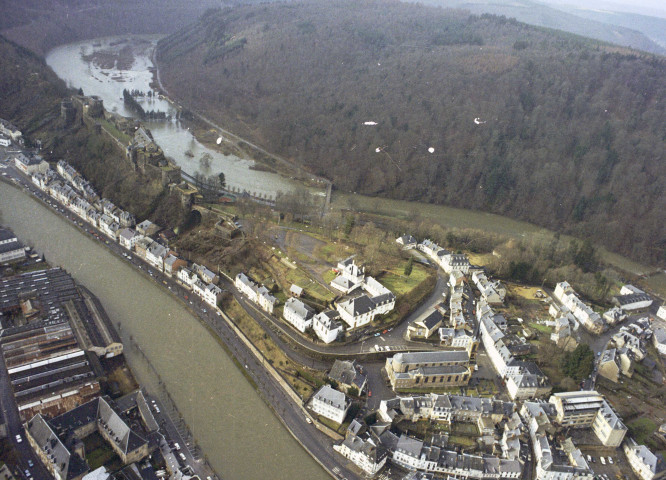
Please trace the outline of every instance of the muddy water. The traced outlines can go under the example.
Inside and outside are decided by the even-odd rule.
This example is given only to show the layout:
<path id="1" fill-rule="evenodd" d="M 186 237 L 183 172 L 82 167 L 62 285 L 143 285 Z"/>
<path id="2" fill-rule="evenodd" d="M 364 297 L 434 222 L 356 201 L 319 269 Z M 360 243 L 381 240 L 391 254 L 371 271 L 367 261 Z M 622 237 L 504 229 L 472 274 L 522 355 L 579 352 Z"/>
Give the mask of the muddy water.
<path id="1" fill-rule="evenodd" d="M 97 242 L 80 233 L 77 229 L 26 194 L 0 181 L 0 222 L 13 229 L 18 237 L 44 254 L 51 264 L 64 267 L 99 298 L 114 323 L 120 322 L 123 334 L 126 338 L 130 335 L 142 349 L 163 381 L 192 432 L 213 467 L 225 480 L 240 479 L 321 479 L 330 478 L 291 436 L 259 397 L 217 342 L 184 307 L 165 290 L 140 274 Z M 130 365 L 141 383 L 156 390 L 156 380 L 136 351 L 127 347 L 126 352 Z"/>

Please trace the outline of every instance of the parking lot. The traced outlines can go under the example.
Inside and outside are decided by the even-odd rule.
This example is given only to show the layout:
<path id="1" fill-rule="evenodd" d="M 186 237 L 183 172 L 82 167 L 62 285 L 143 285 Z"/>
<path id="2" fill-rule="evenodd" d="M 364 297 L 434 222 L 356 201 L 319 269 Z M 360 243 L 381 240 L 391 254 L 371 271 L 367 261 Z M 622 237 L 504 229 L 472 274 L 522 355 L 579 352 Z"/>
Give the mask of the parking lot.
<path id="1" fill-rule="evenodd" d="M 624 454 L 620 448 L 616 449 L 603 447 L 582 447 L 581 450 L 593 471 L 598 479 L 607 480 L 637 480 L 629 465 Z"/>

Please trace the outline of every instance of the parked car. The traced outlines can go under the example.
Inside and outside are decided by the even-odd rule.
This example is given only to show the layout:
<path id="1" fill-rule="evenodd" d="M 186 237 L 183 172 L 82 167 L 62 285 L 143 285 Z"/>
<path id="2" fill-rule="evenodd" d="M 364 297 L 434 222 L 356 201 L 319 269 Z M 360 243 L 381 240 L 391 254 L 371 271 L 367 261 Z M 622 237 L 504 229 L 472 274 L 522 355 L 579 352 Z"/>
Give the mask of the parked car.
<path id="1" fill-rule="evenodd" d="M 15 438 L 16 438 L 17 443 L 21 443 L 22 442 L 22 438 L 20 434 L 17 434 Z"/>
<path id="2" fill-rule="evenodd" d="M 604 457 L 602 456 L 598 457 L 600 458 L 600 461 L 602 465 L 606 465 L 606 462 Z"/>
<path id="3" fill-rule="evenodd" d="M 607 459 L 608 463 L 612 465 L 614 463 L 612 457 L 608 456 Z"/>

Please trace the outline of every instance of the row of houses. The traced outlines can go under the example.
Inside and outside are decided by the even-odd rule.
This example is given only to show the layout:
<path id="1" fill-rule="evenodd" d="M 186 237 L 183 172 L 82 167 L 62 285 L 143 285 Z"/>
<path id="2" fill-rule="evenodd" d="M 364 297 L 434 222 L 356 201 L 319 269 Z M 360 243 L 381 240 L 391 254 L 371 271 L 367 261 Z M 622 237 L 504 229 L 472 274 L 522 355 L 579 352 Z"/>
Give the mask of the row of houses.
<path id="1" fill-rule="evenodd" d="M 32 175 L 33 183 L 72 211 L 81 218 L 99 229 L 106 235 L 159 271 L 171 277 L 176 277 L 187 287 L 211 306 L 216 307 L 223 291 L 217 286 L 218 276 L 206 268 L 195 264 L 188 270 L 186 260 L 180 258 L 168 248 L 166 239 L 154 240 L 150 235 L 156 235 L 163 229 L 147 219 L 137 224 L 133 214 L 117 207 L 109 199 L 100 199 L 90 183 L 65 161 L 61 160 L 57 165 L 57 172 L 66 182 L 60 181 L 54 171 L 50 169 L 44 172 L 38 172 Z"/>
<path id="2" fill-rule="evenodd" d="M 435 474 L 439 478 L 480 479 L 512 479 L 521 477 L 523 468 L 520 461 L 487 455 L 476 455 L 458 452 L 446 449 L 446 436 L 435 435 L 426 442 L 403 434 L 398 436 L 389 429 L 389 424 L 382 422 L 367 428 L 355 419 L 348 428 L 346 437 L 340 444 L 333 447 L 335 451 L 349 459 L 371 477 L 380 471 L 388 461 L 412 472 L 403 479 L 433 480 Z"/>
<path id="3" fill-rule="evenodd" d="M 580 324 L 590 332 L 595 334 L 599 334 L 604 330 L 605 326 L 601 316 L 579 298 L 574 290 L 568 282 L 564 281 L 557 284 L 554 293 L 555 298 L 561 302 L 565 315 L 569 310 Z"/>
<path id="4" fill-rule="evenodd" d="M 259 305 L 264 310 L 271 314 L 273 314 L 275 306 L 278 304 L 278 299 L 271 295 L 269 290 L 264 285 L 259 285 L 250 279 L 246 274 L 242 272 L 235 276 L 234 284 L 238 290 L 249 298 L 253 302 Z"/>
<path id="5" fill-rule="evenodd" d="M 475 270 L 472 274 L 472 279 L 480 293 L 482 298 L 490 305 L 503 304 L 507 292 L 505 287 L 498 281 L 491 282 L 483 272 L 479 270 Z"/>
<path id="6" fill-rule="evenodd" d="M 477 306 L 477 318 L 479 323 L 481 339 L 494 368 L 498 374 L 505 380 L 508 392 L 512 400 L 535 398 L 549 394 L 552 388 L 547 378 L 534 362 L 519 361 L 514 358 L 506 342 L 506 336 L 504 332 L 506 328 L 506 321 L 503 316 L 496 314 L 482 299 Z"/>
<path id="7" fill-rule="evenodd" d="M 448 475 L 463 479 L 471 478 L 478 479 L 509 479 L 520 478 L 522 474 L 522 464 L 517 460 L 510 460 L 492 456 L 475 455 L 447 450 L 437 445 L 414 438 L 402 434 L 397 440 L 394 447 L 389 449 L 392 453 L 391 458 L 392 462 L 406 469 L 435 473 L 441 475 Z"/>
<path id="8" fill-rule="evenodd" d="M 447 273 L 450 274 L 455 271 L 460 272 L 466 275 L 469 272 L 471 265 L 468 258 L 465 254 L 455 254 L 439 246 L 435 243 L 428 239 L 418 244 L 414 247 L 428 256 Z M 401 236 L 397 243 L 401 243 L 399 240 L 405 238 Z"/>
<path id="9" fill-rule="evenodd" d="M 555 406 L 551 403 L 541 402 L 524 402 L 520 411 L 523 421 L 527 426 L 532 443 L 536 468 L 536 479 L 541 480 L 594 480 L 594 473 L 582 453 L 573 444 L 570 439 L 566 439 L 559 448 L 550 439 L 556 431 L 556 427 L 551 421 L 557 414 Z M 565 455 L 560 454 L 565 451 Z"/>
<path id="10" fill-rule="evenodd" d="M 450 424 L 456 422 L 478 423 L 488 419 L 494 426 L 504 420 L 508 420 L 516 411 L 516 404 L 512 402 L 506 402 L 490 398 L 459 395 L 429 393 L 424 395 L 399 397 L 381 401 L 378 411 L 379 418 L 386 422 L 396 423 L 402 420 L 414 422 L 424 419 Z"/>
<path id="11" fill-rule="evenodd" d="M 43 191 L 66 207 L 82 219 L 99 229 L 106 235 L 115 241 L 119 241 L 119 235 L 122 228 L 134 226 L 136 222 L 134 215 L 117 207 L 109 199 L 100 199 L 91 184 L 66 162 L 62 160 L 57 163 L 57 172 L 61 177 L 47 165 L 46 169 L 37 168 L 32 173 L 26 172 L 31 175 L 32 182 Z M 17 157 L 14 161 L 18 164 L 22 164 Z"/>

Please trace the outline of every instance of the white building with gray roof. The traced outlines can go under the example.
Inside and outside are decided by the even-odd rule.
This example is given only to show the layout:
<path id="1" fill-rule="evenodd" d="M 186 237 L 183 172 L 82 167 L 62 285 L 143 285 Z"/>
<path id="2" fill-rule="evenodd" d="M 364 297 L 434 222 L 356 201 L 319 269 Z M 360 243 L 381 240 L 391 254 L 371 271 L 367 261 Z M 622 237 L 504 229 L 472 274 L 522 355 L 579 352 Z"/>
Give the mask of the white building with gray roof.
<path id="1" fill-rule="evenodd" d="M 168 252 L 167 248 L 157 242 L 153 242 L 146 251 L 146 256 L 145 258 L 147 262 L 162 272 L 164 268 L 164 260 L 167 256 Z"/>
<path id="2" fill-rule="evenodd" d="M 438 446 L 429 444 L 417 439 L 401 435 L 392 453 L 391 462 L 409 470 L 415 470 L 442 475 L 449 475 L 465 479 L 469 478 L 488 479 L 510 479 L 519 478 L 522 474 L 522 467 L 519 461 L 504 459 L 498 457 L 473 455 L 445 450 Z"/>
<path id="3" fill-rule="evenodd" d="M 247 296 L 252 301 L 258 304 L 264 310 L 272 314 L 278 302 L 278 300 L 270 294 L 269 290 L 263 285 L 259 286 L 251 280 L 243 273 L 240 273 L 235 277 L 234 284 L 239 291 Z"/>
<path id="4" fill-rule="evenodd" d="M 333 445 L 334 450 L 350 460 L 367 474 L 373 476 L 381 470 L 386 463 L 388 458 L 388 453 L 384 446 L 371 437 L 367 437 L 363 438 L 356 435 L 348 435 L 340 445 Z"/>
<path id="5" fill-rule="evenodd" d="M 623 449 L 626 455 L 630 465 L 635 474 L 642 480 L 657 480 L 666 477 L 666 464 L 661 455 L 656 455 L 648 448 L 644 445 L 639 445 L 630 437 L 623 445 Z"/>
<path id="6" fill-rule="evenodd" d="M 18 240 L 14 233 L 8 229 L 0 228 L 0 263 L 22 260 L 26 258 L 25 248 Z"/>
<path id="7" fill-rule="evenodd" d="M 343 324 L 339 321 L 340 317 L 339 313 L 335 310 L 329 310 L 327 311 L 321 312 L 314 316 L 312 320 L 312 328 L 321 341 L 328 344 L 336 340 L 343 331 Z"/>
<path id="8" fill-rule="evenodd" d="M 315 310 L 297 298 L 291 297 L 284 303 L 283 314 L 283 318 L 301 332 L 305 333 L 307 329 L 312 327 L 313 318 L 315 315 Z"/>
<path id="9" fill-rule="evenodd" d="M 314 412 L 339 424 L 343 423 L 349 409 L 351 405 L 351 401 L 347 398 L 345 394 L 334 389 L 329 385 L 324 385 L 314 395 L 310 403 L 310 407 Z"/>

